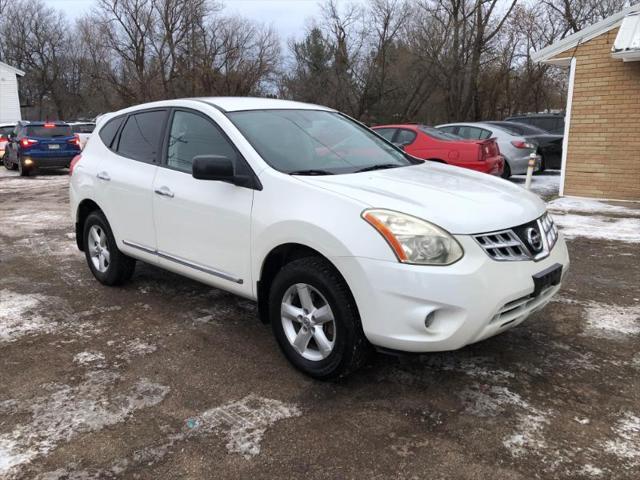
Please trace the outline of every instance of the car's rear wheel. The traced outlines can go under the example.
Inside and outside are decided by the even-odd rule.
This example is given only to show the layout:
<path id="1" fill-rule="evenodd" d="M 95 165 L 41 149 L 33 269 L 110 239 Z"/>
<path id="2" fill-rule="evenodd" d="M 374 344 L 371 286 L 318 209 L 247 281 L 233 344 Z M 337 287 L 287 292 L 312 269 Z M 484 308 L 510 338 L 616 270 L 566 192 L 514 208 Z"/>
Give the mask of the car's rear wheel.
<path id="1" fill-rule="evenodd" d="M 327 379 L 345 376 L 360 367 L 366 359 L 370 347 L 363 333 L 356 305 L 344 280 L 329 262 L 319 257 L 309 257 L 296 260 L 286 265 L 276 276 L 270 289 L 269 302 L 270 317 L 274 334 L 283 353 L 296 368 L 313 377 L 320 379 Z"/>
<path id="2" fill-rule="evenodd" d="M 20 158 L 18 158 L 18 165 L 19 175 L 24 177 L 25 176 L 30 176 L 34 170 L 33 167 L 28 167 L 23 164 L 23 160 Z"/>
<path id="3" fill-rule="evenodd" d="M 127 256 L 118 250 L 114 236 L 106 219 L 101 212 L 93 212 L 87 218 L 84 225 L 83 235 L 85 256 L 89 267 L 95 278 L 102 284 L 110 286 L 123 284 L 132 277 L 135 267 L 135 260 Z"/>
<path id="4" fill-rule="evenodd" d="M 3 163 L 6 169 L 9 170 L 16 170 L 17 166 L 10 161 L 6 152 L 5 155 L 3 157 Z"/>

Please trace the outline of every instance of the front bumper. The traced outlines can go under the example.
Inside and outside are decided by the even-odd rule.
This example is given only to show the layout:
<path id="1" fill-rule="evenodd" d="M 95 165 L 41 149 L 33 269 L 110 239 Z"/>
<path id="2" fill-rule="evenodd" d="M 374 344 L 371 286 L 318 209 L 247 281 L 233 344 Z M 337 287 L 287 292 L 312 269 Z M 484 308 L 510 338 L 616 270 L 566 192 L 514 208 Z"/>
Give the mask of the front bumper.
<path id="1" fill-rule="evenodd" d="M 411 352 L 425 352 L 455 350 L 505 331 L 523 322 L 530 314 L 546 305 L 561 286 L 551 287 L 533 299 L 534 284 L 532 276 L 555 264 L 563 265 L 563 280 L 570 265 L 565 239 L 561 236 L 548 257 L 537 262 L 533 261 L 498 262 L 490 258 L 470 236 L 456 236 L 465 251 L 465 256 L 457 263 L 444 267 L 417 266 L 365 258 L 343 257 L 332 259 L 345 277 L 358 306 L 365 335 L 373 345 L 390 349 Z M 429 314 L 431 321 L 428 327 L 424 323 Z"/>

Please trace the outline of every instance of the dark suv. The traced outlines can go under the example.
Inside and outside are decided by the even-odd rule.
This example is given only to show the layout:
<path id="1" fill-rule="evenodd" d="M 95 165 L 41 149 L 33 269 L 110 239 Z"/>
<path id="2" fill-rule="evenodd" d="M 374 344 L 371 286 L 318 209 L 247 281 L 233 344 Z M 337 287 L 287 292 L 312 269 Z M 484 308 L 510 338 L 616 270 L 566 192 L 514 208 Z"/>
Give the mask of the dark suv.
<path id="1" fill-rule="evenodd" d="M 21 176 L 27 176 L 39 169 L 54 168 L 67 168 L 74 157 L 80 153 L 79 139 L 74 135 L 70 126 L 63 122 L 19 122 L 9 139 L 3 159 L 5 167 L 11 170 L 19 169 Z"/>
<path id="2" fill-rule="evenodd" d="M 550 133 L 562 135 L 564 134 L 565 120 L 564 114 L 525 114 L 523 115 L 516 115 L 505 119 L 505 121 L 523 123 L 535 126 Z"/>

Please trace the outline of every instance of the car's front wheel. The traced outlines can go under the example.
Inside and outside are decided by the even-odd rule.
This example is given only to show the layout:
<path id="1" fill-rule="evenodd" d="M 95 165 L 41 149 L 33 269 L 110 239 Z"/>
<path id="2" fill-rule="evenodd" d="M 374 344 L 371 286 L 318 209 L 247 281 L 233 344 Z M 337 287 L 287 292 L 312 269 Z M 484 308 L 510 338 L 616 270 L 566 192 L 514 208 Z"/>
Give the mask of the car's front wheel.
<path id="1" fill-rule="evenodd" d="M 344 280 L 329 262 L 319 257 L 309 257 L 296 260 L 286 265 L 276 276 L 270 290 L 269 301 L 270 318 L 274 334 L 283 353 L 296 368 L 313 377 L 320 379 L 328 379 L 344 376 L 360 367 L 366 359 L 370 347 L 364 335 L 356 306 L 351 294 Z"/>
<path id="2" fill-rule="evenodd" d="M 94 276 L 100 283 L 110 286 L 123 284 L 132 277 L 135 267 L 135 260 L 120 252 L 108 222 L 101 212 L 93 212 L 88 217 L 84 225 L 83 235 L 85 256 L 89 267 Z"/>

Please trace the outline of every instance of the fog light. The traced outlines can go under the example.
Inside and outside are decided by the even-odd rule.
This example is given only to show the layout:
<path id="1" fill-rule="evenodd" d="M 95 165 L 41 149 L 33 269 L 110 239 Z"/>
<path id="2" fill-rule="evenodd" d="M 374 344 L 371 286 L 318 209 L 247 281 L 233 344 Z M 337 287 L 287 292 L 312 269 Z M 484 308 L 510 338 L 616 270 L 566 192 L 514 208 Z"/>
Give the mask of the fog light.
<path id="1" fill-rule="evenodd" d="M 30 159 L 28 158 L 24 160 L 24 164 L 25 166 L 29 166 L 33 164 L 33 161 Z"/>
<path id="2" fill-rule="evenodd" d="M 426 316 L 425 321 L 425 328 L 429 329 L 430 327 L 433 323 L 435 319 L 435 311 L 432 311 Z"/>

